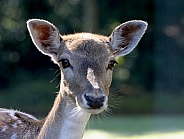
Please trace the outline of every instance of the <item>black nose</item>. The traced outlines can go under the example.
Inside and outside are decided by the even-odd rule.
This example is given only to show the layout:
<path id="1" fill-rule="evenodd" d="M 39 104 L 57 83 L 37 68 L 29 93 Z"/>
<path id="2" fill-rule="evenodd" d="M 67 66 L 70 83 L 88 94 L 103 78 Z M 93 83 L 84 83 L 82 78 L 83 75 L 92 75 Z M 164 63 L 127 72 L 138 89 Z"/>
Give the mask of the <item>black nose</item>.
<path id="1" fill-rule="evenodd" d="M 100 97 L 96 98 L 92 96 L 91 96 L 85 94 L 84 96 L 87 102 L 87 106 L 88 105 L 93 109 L 97 109 L 103 106 L 103 102 L 105 101 L 105 96 Z"/>

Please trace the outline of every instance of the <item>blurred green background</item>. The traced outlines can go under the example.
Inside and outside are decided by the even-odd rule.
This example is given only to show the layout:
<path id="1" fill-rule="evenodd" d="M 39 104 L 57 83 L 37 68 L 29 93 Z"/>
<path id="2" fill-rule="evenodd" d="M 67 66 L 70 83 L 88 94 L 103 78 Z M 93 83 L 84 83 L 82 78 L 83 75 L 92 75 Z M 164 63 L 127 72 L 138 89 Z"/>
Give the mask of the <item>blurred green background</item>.
<path id="1" fill-rule="evenodd" d="M 0 107 L 12 108 L 30 113 L 38 117 L 46 116 L 51 107 L 55 97 L 55 93 L 59 90 L 58 86 L 60 78 L 59 73 L 59 68 L 51 62 L 50 58 L 40 53 L 32 43 L 25 24 L 28 19 L 37 18 L 48 20 L 58 27 L 61 34 L 69 34 L 77 32 L 87 32 L 98 33 L 104 35 L 110 35 L 113 29 L 118 25 L 129 20 L 137 19 L 147 21 L 149 25 L 148 29 L 135 50 L 130 54 L 117 60 L 119 64 L 114 70 L 114 73 L 111 91 L 109 106 L 112 110 L 112 113 L 117 116 L 156 115 L 184 115 L 184 22 L 184 0 L 91 0 L 9 0 L 1 0 L 0 3 Z"/>

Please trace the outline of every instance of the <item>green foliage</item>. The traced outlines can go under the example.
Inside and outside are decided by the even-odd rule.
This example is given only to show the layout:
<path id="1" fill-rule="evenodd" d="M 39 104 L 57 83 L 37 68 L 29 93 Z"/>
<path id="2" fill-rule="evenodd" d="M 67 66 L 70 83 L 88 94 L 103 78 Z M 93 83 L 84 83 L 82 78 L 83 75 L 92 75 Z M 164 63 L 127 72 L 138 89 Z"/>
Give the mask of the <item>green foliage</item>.
<path id="1" fill-rule="evenodd" d="M 0 106 L 2 107 L 16 109 L 41 117 L 46 116 L 51 108 L 57 92 L 58 92 L 58 88 L 56 88 L 58 85 L 59 81 L 59 77 L 52 82 L 49 82 L 54 79 L 56 75 L 53 74 L 53 77 L 49 76 L 53 73 L 49 72 L 48 72 L 43 75 L 36 77 L 30 77 L 30 75 L 24 71 L 20 71 L 22 72 L 18 72 L 16 77 L 14 78 L 17 80 L 12 81 L 12 84 L 6 89 L 1 89 L 0 98 Z"/>
<path id="2" fill-rule="evenodd" d="M 159 50 L 165 50 L 162 41 L 165 40 L 169 45 L 174 43 L 167 40 L 174 40 L 176 44 L 183 46 L 182 36 L 183 20 L 183 14 L 179 14 L 179 12 L 183 13 L 181 6 L 179 11 L 174 6 L 174 4 L 168 4 L 166 1 L 160 8 L 157 0 L 94 0 L 97 4 L 98 14 L 93 16 L 97 16 L 95 23 L 97 24 L 98 28 L 95 32 L 105 35 L 110 35 L 113 29 L 118 25 L 126 21 L 131 20 L 138 19 L 147 21 L 149 25 L 148 29 L 138 46 L 130 55 L 117 59 L 118 63 L 119 63 L 114 70 L 114 73 L 112 87 L 112 94 L 119 94 L 114 98 L 115 100 L 121 96 L 125 96 L 119 102 L 120 109 L 116 109 L 114 113 L 119 113 L 123 114 L 128 113 L 154 113 L 159 108 L 163 111 L 167 112 L 182 113 L 184 107 L 182 96 L 184 90 L 182 84 L 184 80 L 183 74 L 183 64 L 174 65 L 178 61 L 183 61 L 183 47 L 178 47 L 170 49 L 170 47 L 166 50 L 171 50 L 170 55 L 163 55 L 165 51 L 161 54 Z M 26 27 L 26 20 L 33 18 L 39 18 L 48 20 L 57 26 L 61 34 L 67 34 L 84 31 L 85 20 L 89 19 L 84 12 L 84 0 L 42 0 L 38 2 L 37 0 L 1 0 L 0 3 L 0 107 L 16 108 L 40 115 L 45 115 L 53 102 L 55 96 L 52 92 L 58 91 L 58 89 L 54 89 L 56 85 L 48 82 L 53 78 L 51 77 L 55 71 L 49 72 L 49 68 L 58 69 L 51 61 L 49 58 L 41 54 L 32 43 Z M 154 93 L 156 79 L 160 79 L 162 84 L 158 83 L 158 87 L 163 86 L 166 88 L 172 88 L 172 85 L 167 86 L 165 78 L 169 76 L 160 74 L 157 78 L 155 74 L 159 69 L 163 74 L 167 69 L 167 73 L 171 73 L 171 77 L 175 77 L 181 79 L 174 83 L 180 86 L 180 92 L 173 92 L 182 95 L 171 96 L 163 91 L 161 94 L 165 93 L 165 97 L 161 96 L 156 97 Z M 171 6 L 172 10 L 173 18 L 180 15 L 182 19 L 177 18 L 176 22 L 173 27 L 171 23 L 159 25 L 165 21 L 161 16 L 165 17 L 165 11 L 161 10 L 163 5 Z M 173 63 L 173 59 L 169 59 L 174 53 L 179 60 Z M 160 69 L 160 64 L 156 68 L 154 64 L 156 58 L 157 58 L 157 62 L 164 66 Z M 165 32 L 166 37 L 160 40 L 160 34 Z M 176 34 L 172 37 L 179 26 L 179 35 Z M 168 62 L 163 62 L 162 58 L 172 60 Z M 171 20 L 170 15 L 172 14 L 168 14 L 167 23 Z M 93 26 L 89 27 L 89 31 L 94 32 Z M 176 4 L 181 5 L 181 1 L 176 1 Z M 166 78 L 172 83 L 172 78 Z M 155 14 L 159 15 L 162 13 L 160 17 L 156 17 Z M 58 80 L 54 83 L 59 84 L 59 76 Z M 170 104 L 167 108 L 167 103 Z M 160 55 L 164 57 L 158 57 Z M 174 15 L 175 12 L 177 16 Z M 177 99 L 179 100 L 177 104 Z M 40 112 L 41 109 L 43 113 Z M 174 63 L 173 65 L 169 64 Z"/>

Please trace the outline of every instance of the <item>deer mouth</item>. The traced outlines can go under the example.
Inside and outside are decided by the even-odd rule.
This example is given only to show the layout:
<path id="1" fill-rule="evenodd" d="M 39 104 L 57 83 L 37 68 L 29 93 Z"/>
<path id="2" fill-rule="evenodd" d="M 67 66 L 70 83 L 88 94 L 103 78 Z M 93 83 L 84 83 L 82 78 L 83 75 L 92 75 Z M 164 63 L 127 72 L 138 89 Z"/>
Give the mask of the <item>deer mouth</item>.
<path id="1" fill-rule="evenodd" d="M 103 111 L 105 110 L 101 108 L 100 110 L 100 108 L 98 109 L 86 108 L 88 109 L 85 108 L 84 110 L 89 113 L 92 114 L 98 114 L 102 112 Z"/>

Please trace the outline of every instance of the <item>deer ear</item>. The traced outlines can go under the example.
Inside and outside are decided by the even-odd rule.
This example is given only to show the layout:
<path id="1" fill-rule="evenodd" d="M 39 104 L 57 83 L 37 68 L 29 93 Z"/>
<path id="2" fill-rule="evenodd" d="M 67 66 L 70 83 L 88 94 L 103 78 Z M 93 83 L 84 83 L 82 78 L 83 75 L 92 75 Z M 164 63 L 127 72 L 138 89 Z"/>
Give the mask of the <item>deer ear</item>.
<path id="1" fill-rule="evenodd" d="M 53 58 L 55 57 L 59 48 L 60 47 L 62 38 L 61 37 L 58 30 L 54 25 L 47 21 L 38 19 L 32 19 L 27 21 L 27 27 L 28 29 L 33 42 L 38 49 L 44 54 L 48 55 Z"/>
<path id="2" fill-rule="evenodd" d="M 110 41 L 112 46 L 113 54 L 116 56 L 123 56 L 129 54 L 136 46 L 145 32 L 145 31 L 147 28 L 147 23 L 143 21 L 138 20 L 134 20 L 132 21 L 126 22 L 122 24 L 115 28 L 110 37 Z"/>

